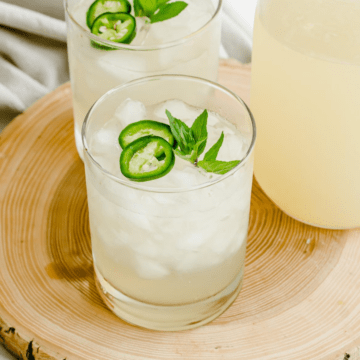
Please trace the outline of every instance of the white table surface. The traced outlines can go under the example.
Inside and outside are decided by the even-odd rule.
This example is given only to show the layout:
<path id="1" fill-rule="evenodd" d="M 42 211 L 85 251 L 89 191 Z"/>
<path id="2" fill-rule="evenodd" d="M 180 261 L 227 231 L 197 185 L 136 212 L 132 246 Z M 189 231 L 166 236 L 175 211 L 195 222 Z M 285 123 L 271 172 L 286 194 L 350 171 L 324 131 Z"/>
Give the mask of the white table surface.
<path id="1" fill-rule="evenodd" d="M 225 0 L 232 5 L 235 11 L 252 27 L 253 27 L 253 21 L 255 12 L 256 2 L 258 0 Z M 0 360 L 13 360 L 16 359 L 12 356 L 0 345 Z M 21 6 L 23 3 L 25 7 L 29 8 L 27 1 L 28 0 L 16 0 L 16 4 Z M 32 9 L 36 10 L 35 6 L 37 1 L 34 1 L 33 4 Z M 40 1 L 39 6 L 43 4 L 43 0 Z M 50 16 L 55 14 L 49 13 Z M 14 0 L 11 0 L 12 4 Z"/>

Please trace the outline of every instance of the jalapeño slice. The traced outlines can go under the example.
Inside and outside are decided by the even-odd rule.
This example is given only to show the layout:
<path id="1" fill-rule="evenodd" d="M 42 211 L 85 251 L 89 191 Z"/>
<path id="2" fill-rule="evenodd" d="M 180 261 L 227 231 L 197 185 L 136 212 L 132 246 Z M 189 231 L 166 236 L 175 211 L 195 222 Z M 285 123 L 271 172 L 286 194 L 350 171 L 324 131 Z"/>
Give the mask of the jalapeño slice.
<path id="1" fill-rule="evenodd" d="M 161 137 L 167 141 L 172 147 L 175 141 L 174 137 L 171 132 L 170 126 L 166 124 L 159 122 L 151 120 L 142 120 L 129 125 L 123 129 L 119 136 L 119 143 L 122 149 L 123 149 L 131 143 L 137 139 L 148 135 L 152 135 Z"/>
<path id="2" fill-rule="evenodd" d="M 87 12 L 86 18 L 87 26 L 91 29 L 94 22 L 97 17 L 104 13 L 118 13 L 116 12 L 131 13 L 131 6 L 128 0 L 95 0 L 89 8 Z"/>
<path id="3" fill-rule="evenodd" d="M 119 43 L 123 43 L 127 44 L 131 42 L 134 38 L 136 34 L 136 20 L 132 15 L 124 13 L 109 13 L 109 12 L 101 15 L 96 18 L 91 28 L 91 32 L 96 35 L 103 39 Z"/>
<path id="4" fill-rule="evenodd" d="M 120 158 L 120 168 L 123 175 L 131 180 L 141 182 L 152 180 L 162 177 L 169 173 L 173 167 L 175 162 L 175 158 L 172 147 L 168 142 L 161 137 L 149 135 L 147 136 L 141 137 L 129 144 L 122 152 Z"/>

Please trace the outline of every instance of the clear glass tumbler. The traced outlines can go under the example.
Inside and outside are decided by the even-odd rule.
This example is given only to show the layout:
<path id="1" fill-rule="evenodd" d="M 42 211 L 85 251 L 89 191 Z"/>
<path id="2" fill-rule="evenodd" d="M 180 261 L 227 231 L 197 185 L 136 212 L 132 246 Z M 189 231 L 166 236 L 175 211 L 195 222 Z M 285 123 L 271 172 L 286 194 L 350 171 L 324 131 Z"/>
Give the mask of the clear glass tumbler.
<path id="1" fill-rule="evenodd" d="M 81 127 L 86 114 L 93 103 L 107 91 L 114 87 L 137 78 L 160 74 L 179 74 L 196 76 L 211 80 L 216 82 L 218 71 L 218 62 L 221 31 L 221 14 L 222 0 L 187 0 L 189 9 L 193 6 L 198 9 L 197 3 L 208 2 L 213 10 L 208 16 L 209 20 L 190 35 L 166 42 L 166 38 L 155 41 L 127 45 L 108 41 L 93 35 L 86 26 L 85 19 L 86 11 L 91 1 L 83 0 L 65 0 L 65 4 L 68 40 L 68 52 L 70 71 L 70 75 L 73 97 L 75 136 L 77 150 L 82 159 L 83 151 L 81 139 Z M 176 38 L 177 27 L 171 27 L 172 19 L 151 26 L 165 26 L 164 34 L 168 32 L 172 39 Z M 113 50 L 105 50 L 91 45 L 94 40 L 105 48 L 111 46 Z M 194 15 L 191 21 L 201 21 Z M 189 21 L 185 15 L 184 24 Z"/>
<path id="2" fill-rule="evenodd" d="M 196 327 L 211 321 L 225 311 L 236 298 L 242 286 L 243 278 L 253 172 L 253 150 L 256 134 L 255 124 L 249 109 L 238 96 L 218 84 L 199 78 L 176 75 L 163 75 L 135 80 L 109 91 L 96 102 L 87 115 L 82 130 L 93 257 L 97 284 L 101 296 L 112 311 L 126 321 L 147 328 L 159 330 L 182 330 Z M 244 154 L 239 165 L 226 174 L 209 180 L 200 185 L 171 188 L 152 187 L 152 182 L 139 183 L 120 178 L 106 170 L 94 159 L 90 145 L 94 135 L 114 113 L 119 105 L 128 98 L 140 101 L 147 107 L 169 100 L 176 99 L 194 107 L 214 112 L 225 119 L 241 133 Z"/>

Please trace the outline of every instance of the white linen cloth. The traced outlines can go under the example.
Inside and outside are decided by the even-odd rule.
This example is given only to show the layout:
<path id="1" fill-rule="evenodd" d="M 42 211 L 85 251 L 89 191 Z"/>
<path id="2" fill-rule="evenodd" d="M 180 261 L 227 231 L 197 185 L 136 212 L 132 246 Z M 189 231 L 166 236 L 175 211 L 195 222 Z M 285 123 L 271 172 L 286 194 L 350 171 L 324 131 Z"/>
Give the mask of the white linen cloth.
<path id="1" fill-rule="evenodd" d="M 64 19 L 64 10 L 62 0 L 0 0 L 0 131 L 17 115 L 24 111 L 38 99 L 42 97 L 69 79 L 68 62 L 66 48 L 66 27 Z M 244 63 L 250 62 L 251 56 L 252 33 L 251 26 L 256 0 L 225 0 L 223 11 L 222 45 L 220 51 L 220 57 L 233 57 Z M 0 344 L 0 360 L 14 359 Z M 248 15 L 248 24 L 241 16 L 242 10 L 245 5 Z"/>
<path id="2" fill-rule="evenodd" d="M 0 1 L 0 130 L 14 117 L 22 112 L 34 102 L 69 79 L 66 49 L 66 26 L 64 21 L 15 5 Z"/>

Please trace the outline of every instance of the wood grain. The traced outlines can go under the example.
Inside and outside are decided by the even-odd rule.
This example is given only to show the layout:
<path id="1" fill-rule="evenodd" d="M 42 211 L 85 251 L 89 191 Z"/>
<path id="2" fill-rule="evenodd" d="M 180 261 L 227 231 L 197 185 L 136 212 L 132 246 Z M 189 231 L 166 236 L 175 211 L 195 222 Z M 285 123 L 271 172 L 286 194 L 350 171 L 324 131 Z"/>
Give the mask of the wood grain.
<path id="1" fill-rule="evenodd" d="M 211 323 L 198 329 L 174 333 L 155 332 L 129 325 L 119 319 L 106 308 L 96 290 L 93 276 L 85 183 L 83 165 L 77 154 L 74 144 L 70 85 L 66 84 L 38 102 L 17 118 L 0 135 L 0 341 L 20 359 L 115 360 L 167 360 L 171 359 L 208 360 L 281 360 L 321 360 L 330 359 L 343 360 L 346 352 L 355 360 L 359 358 L 360 330 L 360 230 L 344 231 L 323 230 L 299 223 L 281 212 L 266 196 L 255 182 L 253 190 L 245 276 L 243 289 L 236 301 L 223 315 Z M 234 61 L 221 62 L 219 82 L 233 90 L 248 102 L 250 82 L 250 67 L 241 65 Z"/>

